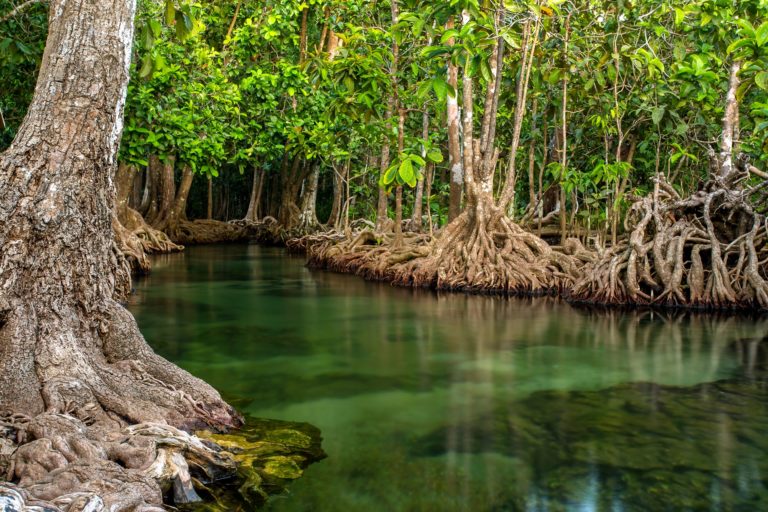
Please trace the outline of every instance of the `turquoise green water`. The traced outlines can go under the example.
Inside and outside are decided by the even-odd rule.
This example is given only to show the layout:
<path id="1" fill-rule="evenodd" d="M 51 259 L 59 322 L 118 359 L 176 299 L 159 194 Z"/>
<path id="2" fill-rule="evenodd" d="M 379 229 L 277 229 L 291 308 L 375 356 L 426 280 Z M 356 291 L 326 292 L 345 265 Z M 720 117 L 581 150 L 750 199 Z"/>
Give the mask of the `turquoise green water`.
<path id="1" fill-rule="evenodd" d="M 229 401 L 251 416 L 310 422 L 321 429 L 328 458 L 310 467 L 287 495 L 273 499 L 268 508 L 277 511 L 539 511 L 768 510 L 768 355 L 761 341 L 768 332 L 767 320 L 616 313 L 586 313 L 548 299 L 522 300 L 435 294 L 367 283 L 355 277 L 311 271 L 280 250 L 246 246 L 190 248 L 187 253 L 156 259 L 153 276 L 137 282 L 131 308 L 156 351 L 216 386 Z"/>

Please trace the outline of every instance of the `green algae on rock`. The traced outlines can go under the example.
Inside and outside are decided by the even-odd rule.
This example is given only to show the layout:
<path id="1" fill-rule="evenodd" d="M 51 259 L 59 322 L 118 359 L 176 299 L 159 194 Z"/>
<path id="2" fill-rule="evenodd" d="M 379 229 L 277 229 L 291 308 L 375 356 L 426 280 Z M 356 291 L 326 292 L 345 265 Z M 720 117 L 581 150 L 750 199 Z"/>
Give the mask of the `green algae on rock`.
<path id="1" fill-rule="evenodd" d="M 249 510 L 264 505 L 270 497 L 284 493 L 291 482 L 301 477 L 304 471 L 310 464 L 324 459 L 326 455 L 321 446 L 322 438 L 319 429 L 309 424 L 274 420 L 247 418 L 245 427 L 238 432 L 227 434 L 214 434 L 206 431 L 196 434 L 203 439 L 218 444 L 235 459 L 238 465 L 237 476 L 230 481 L 211 489 L 203 487 L 202 491 L 206 496 L 206 503 L 186 509 L 197 512 L 233 512 Z"/>

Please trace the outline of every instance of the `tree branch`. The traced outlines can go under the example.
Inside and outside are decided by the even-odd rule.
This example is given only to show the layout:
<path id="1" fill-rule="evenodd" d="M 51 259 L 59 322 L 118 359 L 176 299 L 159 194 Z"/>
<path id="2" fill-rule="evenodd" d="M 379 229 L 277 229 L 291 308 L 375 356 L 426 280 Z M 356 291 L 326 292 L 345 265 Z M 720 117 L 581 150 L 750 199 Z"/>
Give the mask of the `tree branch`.
<path id="1" fill-rule="evenodd" d="M 21 13 L 22 11 L 31 6 L 38 3 L 43 3 L 48 0 L 27 0 L 14 8 L 8 13 L 0 17 L 0 23 L 5 22 Z"/>

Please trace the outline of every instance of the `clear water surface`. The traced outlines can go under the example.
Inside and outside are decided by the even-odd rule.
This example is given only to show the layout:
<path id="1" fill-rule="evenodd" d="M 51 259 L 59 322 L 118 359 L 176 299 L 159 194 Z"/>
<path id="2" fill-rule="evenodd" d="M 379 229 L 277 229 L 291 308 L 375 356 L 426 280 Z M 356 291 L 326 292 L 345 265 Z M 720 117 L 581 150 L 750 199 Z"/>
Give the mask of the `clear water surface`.
<path id="1" fill-rule="evenodd" d="M 152 276 L 136 282 L 137 293 L 130 306 L 148 340 L 158 352 L 214 385 L 232 403 L 252 416 L 310 422 L 322 430 L 328 458 L 310 467 L 286 496 L 274 498 L 268 508 L 277 511 L 654 511 L 768 510 L 768 354 L 762 340 L 768 333 L 768 319 L 580 311 L 550 299 L 527 300 L 436 294 L 365 282 L 359 278 L 308 270 L 301 259 L 279 250 L 247 245 L 189 248 L 185 253 L 156 259 Z"/>

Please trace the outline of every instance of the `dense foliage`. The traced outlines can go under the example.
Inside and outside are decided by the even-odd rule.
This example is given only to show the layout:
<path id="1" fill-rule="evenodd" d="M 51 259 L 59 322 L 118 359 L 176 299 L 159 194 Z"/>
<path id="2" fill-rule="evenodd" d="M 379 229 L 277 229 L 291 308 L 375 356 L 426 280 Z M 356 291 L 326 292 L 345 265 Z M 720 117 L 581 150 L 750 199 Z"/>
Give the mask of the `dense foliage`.
<path id="1" fill-rule="evenodd" d="M 731 61 L 742 61 L 740 146 L 758 168 L 768 165 L 768 1 L 697 0 L 684 5 L 666 0 L 605 1 L 517 0 L 502 4 L 479 0 L 369 2 L 365 1 L 229 0 L 213 3 L 146 0 L 141 3 L 121 160 L 145 169 L 152 154 L 213 178 L 228 175 L 226 195 L 244 210 L 253 169 L 266 176 L 262 213 L 277 217 L 287 198 L 279 193 L 293 180 L 297 195 L 312 168 L 320 171 L 320 220 L 327 220 L 333 197 L 348 190 L 349 217 L 375 218 L 379 185 L 391 193 L 399 186 L 406 188 L 405 214 L 414 207 L 410 189 L 435 168 L 427 195 L 434 223 L 446 222 L 450 173 L 446 111 L 451 96 L 463 107 L 462 87 L 449 76 L 451 66 L 475 78 L 475 123 L 482 117 L 484 89 L 491 79 L 490 52 L 497 35 L 505 42 L 497 119 L 498 173 L 505 176 L 516 151 L 515 198 L 510 213 L 530 220 L 536 205 L 543 216 L 553 209 L 546 192 L 562 188 L 570 225 L 616 232 L 627 195 L 648 193 L 651 177 L 660 171 L 682 192 L 691 191 L 708 172 L 708 154 L 717 148 Z M 0 143 L 6 147 L 28 103 L 45 33 L 45 6 L 36 4 L 0 23 L 0 72 L 3 86 L 0 102 L 6 125 Z M 523 117 L 516 137 L 516 109 L 521 102 Z M 0 17 L 15 4 L 0 1 Z"/>

